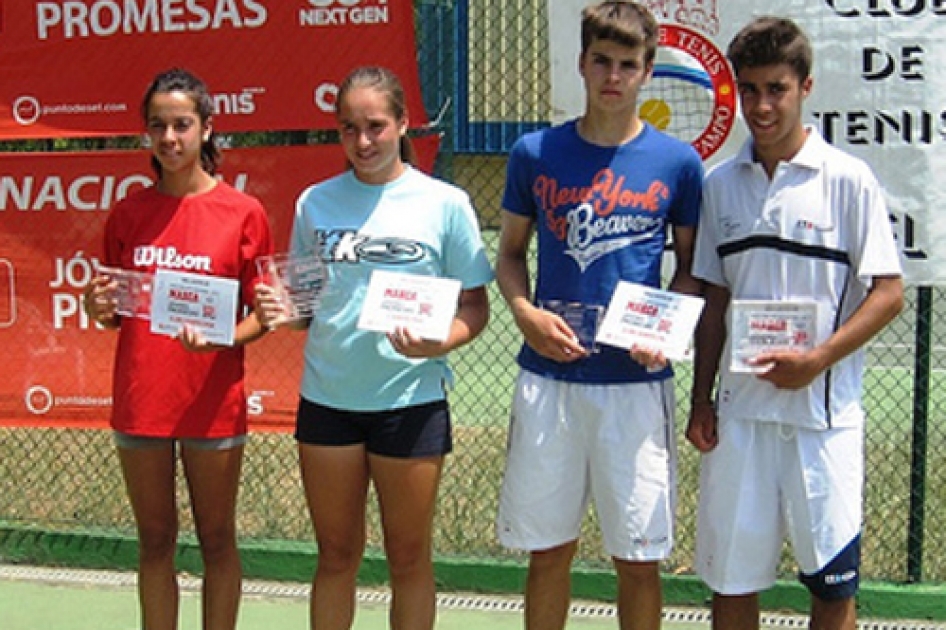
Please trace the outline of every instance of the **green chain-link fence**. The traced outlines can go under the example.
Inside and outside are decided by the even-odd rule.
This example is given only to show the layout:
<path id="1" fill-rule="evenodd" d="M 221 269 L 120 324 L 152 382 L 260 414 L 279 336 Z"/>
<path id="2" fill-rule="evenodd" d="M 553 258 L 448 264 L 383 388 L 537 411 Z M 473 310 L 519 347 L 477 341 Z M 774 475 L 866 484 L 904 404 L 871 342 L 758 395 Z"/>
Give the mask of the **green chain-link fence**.
<path id="1" fill-rule="evenodd" d="M 866 525 L 863 574 L 868 579 L 899 581 L 946 581 L 946 396 L 941 395 L 946 327 L 943 289 L 909 289 L 907 311 L 870 345 L 865 397 L 868 412 Z M 469 190 L 479 211 L 486 241 L 495 255 L 498 207 L 503 183 L 506 151 L 517 135 L 550 119 L 545 0 L 483 0 L 471 2 L 416 1 L 421 71 L 429 117 L 445 112 L 439 121 L 445 140 L 437 172 Z M 492 320 L 484 335 L 452 356 L 458 384 L 451 394 L 456 442 L 442 482 L 435 545 L 437 555 L 499 562 L 523 558 L 499 547 L 492 528 L 504 459 L 509 404 L 520 337 L 495 287 L 491 287 Z M 109 432 L 59 429 L 4 429 L 0 431 L 0 521 L 57 530 L 132 534 L 134 529 Z M 312 534 L 302 496 L 293 440 L 288 434 L 257 434 L 247 447 L 239 515 L 240 537 L 246 541 L 311 541 Z M 686 574 L 692 558 L 699 460 L 695 450 L 683 442 L 691 366 L 677 365 L 680 460 L 677 548 L 664 569 Z M 592 515 L 588 515 L 579 560 L 590 567 L 607 565 Z M 369 526 L 369 548 L 380 551 L 380 526 L 373 506 Z M 181 505 L 182 525 L 191 526 L 188 505 Z M 794 572 L 787 554 L 781 569 L 788 577 Z M 71 369 L 67 361 L 52 362 L 60 369 Z"/>

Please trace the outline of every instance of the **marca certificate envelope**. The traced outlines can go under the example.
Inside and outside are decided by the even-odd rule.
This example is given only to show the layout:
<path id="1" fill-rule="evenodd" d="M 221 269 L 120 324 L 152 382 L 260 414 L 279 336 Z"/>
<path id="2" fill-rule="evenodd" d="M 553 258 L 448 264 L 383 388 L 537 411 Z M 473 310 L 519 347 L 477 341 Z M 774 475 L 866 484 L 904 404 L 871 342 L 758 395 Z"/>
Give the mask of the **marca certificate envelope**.
<path id="1" fill-rule="evenodd" d="M 805 301 L 733 300 L 731 304 L 730 336 L 731 340 L 731 372 L 763 373 L 770 366 L 764 365 L 750 365 L 747 361 L 765 351 L 778 350 L 807 350 L 814 347 L 818 317 L 818 306 L 816 302 Z"/>
<path id="2" fill-rule="evenodd" d="M 459 280 L 429 276 L 399 273 L 375 269 L 370 279 L 358 324 L 359 329 L 388 333 L 399 327 L 405 328 L 422 338 L 441 342 L 447 338 L 457 307 L 461 284 Z"/>
<path id="3" fill-rule="evenodd" d="M 157 334 L 176 336 L 186 324 L 200 331 L 208 342 L 232 346 L 235 332 L 239 284 L 238 280 L 160 269 L 155 274 L 151 314 L 151 331 Z"/>
<path id="4" fill-rule="evenodd" d="M 685 358 L 704 303 L 702 298 L 667 291 L 621 280 L 616 287 L 597 335 L 597 341 L 624 349 L 628 349 L 637 344 L 662 351 L 666 359 L 677 360 Z"/>

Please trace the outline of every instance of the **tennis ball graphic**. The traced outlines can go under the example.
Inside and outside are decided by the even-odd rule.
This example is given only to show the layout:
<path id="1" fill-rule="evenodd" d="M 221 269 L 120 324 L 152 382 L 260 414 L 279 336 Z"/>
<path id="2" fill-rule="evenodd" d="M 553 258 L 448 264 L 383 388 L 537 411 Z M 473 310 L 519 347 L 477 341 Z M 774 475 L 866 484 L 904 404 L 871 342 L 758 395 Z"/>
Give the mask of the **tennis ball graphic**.
<path id="1" fill-rule="evenodd" d="M 660 130 L 665 131 L 668 127 L 671 121 L 672 116 L 670 107 L 663 99 L 649 99 L 642 104 L 639 109 L 639 116 L 644 120 Z"/>

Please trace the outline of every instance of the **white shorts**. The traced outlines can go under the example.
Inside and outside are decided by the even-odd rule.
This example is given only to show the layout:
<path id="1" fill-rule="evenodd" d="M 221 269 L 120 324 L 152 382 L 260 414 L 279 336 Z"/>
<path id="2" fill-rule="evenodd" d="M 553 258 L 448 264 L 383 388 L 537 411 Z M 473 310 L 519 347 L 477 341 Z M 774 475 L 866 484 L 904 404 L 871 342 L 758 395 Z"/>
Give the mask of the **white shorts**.
<path id="1" fill-rule="evenodd" d="M 696 549 L 696 571 L 714 592 L 726 595 L 748 594 L 765 590 L 774 584 L 784 540 L 787 533 L 800 573 L 810 575 L 819 574 L 861 533 L 864 463 L 863 431 L 859 428 L 840 428 L 820 431 L 749 420 L 731 420 L 720 423 L 718 446 L 702 458 Z"/>
<path id="2" fill-rule="evenodd" d="M 551 548 L 578 539 L 589 501 L 593 498 L 607 554 L 615 558 L 634 561 L 664 560 L 672 549 L 676 472 L 676 456 L 673 423 L 674 402 L 672 381 L 606 385 L 561 382 L 520 370 L 514 397 L 506 466 L 499 503 L 497 531 L 500 542 L 507 547 L 535 551 Z"/>

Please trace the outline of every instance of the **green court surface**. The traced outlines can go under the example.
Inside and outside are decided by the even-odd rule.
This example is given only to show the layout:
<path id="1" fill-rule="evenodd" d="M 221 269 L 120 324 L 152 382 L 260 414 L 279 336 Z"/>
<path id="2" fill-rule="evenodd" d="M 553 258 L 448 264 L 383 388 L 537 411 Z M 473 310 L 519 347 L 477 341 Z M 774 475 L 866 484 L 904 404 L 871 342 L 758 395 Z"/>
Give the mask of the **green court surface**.
<path id="1" fill-rule="evenodd" d="M 138 616 L 133 574 L 110 572 L 17 568 L 17 571 L 0 571 L 0 627 L 4 630 L 131 630 L 137 628 Z M 258 582 L 249 581 L 245 585 L 238 626 L 239 630 L 308 629 L 307 586 L 298 584 Z M 498 598 L 456 594 L 439 596 L 437 626 L 438 630 L 514 630 L 522 627 L 519 598 L 507 597 Z M 363 589 L 360 593 L 354 630 L 383 630 L 387 628 L 387 592 Z M 576 605 L 568 628 L 590 630 L 616 627 L 612 606 L 589 603 Z M 182 577 L 181 630 L 200 630 L 200 621 L 198 581 Z M 668 622 L 662 627 L 673 630 L 692 630 L 709 628 L 706 623 Z"/>
<path id="2" fill-rule="evenodd" d="M 0 564 L 0 628 L 6 630 L 133 630 L 139 626 L 134 574 L 128 572 L 61 569 Z M 287 582 L 245 581 L 238 630 L 306 630 L 308 626 L 307 585 Z M 521 597 L 442 593 L 438 597 L 437 630 L 512 630 L 522 628 Z M 355 630 L 383 630 L 388 628 L 387 615 L 388 593 L 383 590 L 359 590 Z M 613 605 L 599 602 L 575 602 L 567 626 L 569 630 L 591 630 L 617 627 Z M 200 630 L 199 580 L 182 575 L 181 630 Z M 665 630 L 707 630 L 710 626 L 706 609 L 666 609 L 662 626 Z M 929 622 L 860 620 L 861 630 L 946 630 L 946 625 Z M 808 628 L 804 616 L 765 613 L 762 620 L 764 629 L 787 628 Z"/>

